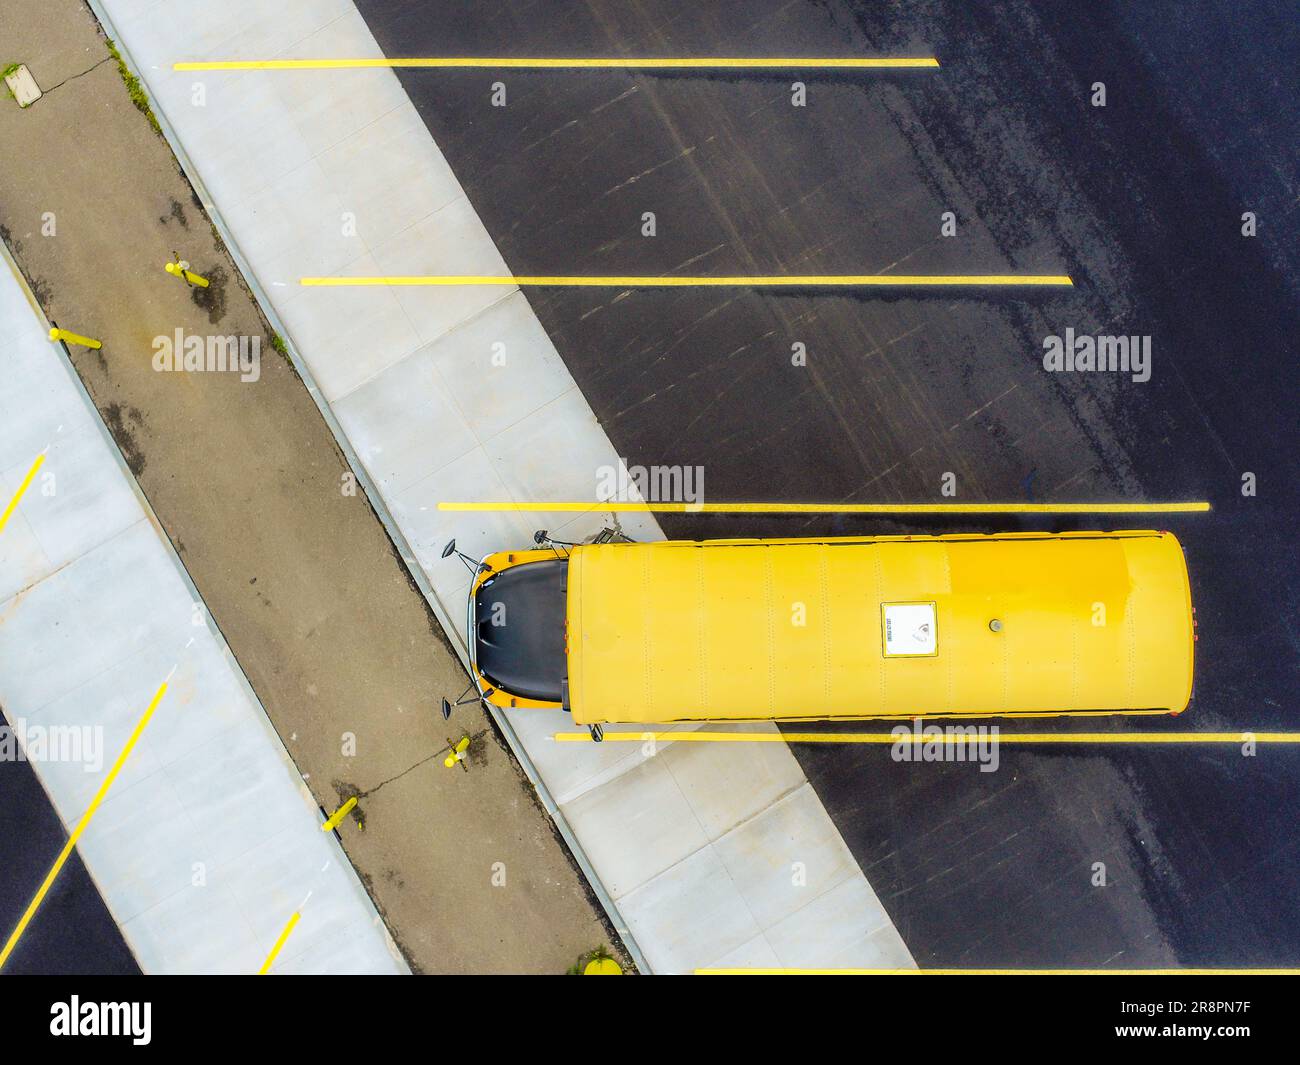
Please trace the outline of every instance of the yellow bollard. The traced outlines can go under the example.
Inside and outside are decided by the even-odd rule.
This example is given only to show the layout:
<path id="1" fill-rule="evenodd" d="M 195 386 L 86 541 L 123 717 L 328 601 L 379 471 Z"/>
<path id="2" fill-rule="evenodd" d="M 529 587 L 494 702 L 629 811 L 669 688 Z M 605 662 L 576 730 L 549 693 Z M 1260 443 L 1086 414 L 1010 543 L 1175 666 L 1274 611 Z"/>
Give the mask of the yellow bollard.
<path id="1" fill-rule="evenodd" d="M 83 336 L 69 331 L 54 327 L 49 331 L 49 340 L 54 341 L 61 341 L 86 347 L 95 350 L 99 349 L 103 346 L 99 340 Z"/>
<path id="2" fill-rule="evenodd" d="M 444 761 L 444 765 L 449 768 L 453 768 L 459 763 L 463 763 L 467 755 L 467 751 L 470 744 L 470 737 L 466 735 L 454 745 L 449 744 L 451 752 Z"/>
<path id="3" fill-rule="evenodd" d="M 348 800 L 327 820 L 321 826 L 322 831 L 332 831 L 337 827 L 352 808 L 357 805 L 358 799 L 354 796 Z"/>
<path id="4" fill-rule="evenodd" d="M 174 276 L 180 277 L 189 284 L 204 288 L 209 287 L 209 280 L 188 269 L 189 264 L 183 260 L 178 262 L 169 262 L 165 264 L 165 271 Z"/>
<path id="5" fill-rule="evenodd" d="M 583 970 L 583 975 L 622 975 L 622 970 L 618 963 L 612 958 L 595 958 L 587 963 Z"/>

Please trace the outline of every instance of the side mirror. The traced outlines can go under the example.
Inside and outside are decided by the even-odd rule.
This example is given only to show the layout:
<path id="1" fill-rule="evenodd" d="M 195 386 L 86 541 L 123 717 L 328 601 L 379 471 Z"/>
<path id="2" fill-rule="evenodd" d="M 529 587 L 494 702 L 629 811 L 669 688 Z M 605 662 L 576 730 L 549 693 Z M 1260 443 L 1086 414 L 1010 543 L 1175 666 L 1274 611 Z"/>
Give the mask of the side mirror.
<path id="1" fill-rule="evenodd" d="M 534 532 L 533 538 L 536 545 L 541 545 L 548 541 L 548 530 L 542 529 Z"/>
<path id="2" fill-rule="evenodd" d="M 444 721 L 450 718 L 452 710 L 452 705 L 446 697 L 443 697 L 441 701 L 441 710 Z"/>
<path id="3" fill-rule="evenodd" d="M 445 559 L 451 556 L 456 550 L 456 541 L 454 538 L 447 543 L 441 554 L 441 558 Z"/>

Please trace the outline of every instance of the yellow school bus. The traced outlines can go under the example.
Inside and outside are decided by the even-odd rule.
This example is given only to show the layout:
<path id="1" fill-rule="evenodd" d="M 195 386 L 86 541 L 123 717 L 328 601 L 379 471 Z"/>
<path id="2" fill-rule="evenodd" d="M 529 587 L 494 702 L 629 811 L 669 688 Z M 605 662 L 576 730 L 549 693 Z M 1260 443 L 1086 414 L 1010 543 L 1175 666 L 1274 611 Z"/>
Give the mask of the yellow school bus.
<path id="1" fill-rule="evenodd" d="M 1180 713 L 1189 704 L 1193 677 L 1194 615 L 1183 548 L 1168 532 L 1121 531 L 592 544 L 491 554 L 479 563 L 469 594 L 468 627 L 474 683 L 479 695 L 499 707 L 564 707 L 577 723 L 855 719 L 925 716 L 1051 715 Z"/>

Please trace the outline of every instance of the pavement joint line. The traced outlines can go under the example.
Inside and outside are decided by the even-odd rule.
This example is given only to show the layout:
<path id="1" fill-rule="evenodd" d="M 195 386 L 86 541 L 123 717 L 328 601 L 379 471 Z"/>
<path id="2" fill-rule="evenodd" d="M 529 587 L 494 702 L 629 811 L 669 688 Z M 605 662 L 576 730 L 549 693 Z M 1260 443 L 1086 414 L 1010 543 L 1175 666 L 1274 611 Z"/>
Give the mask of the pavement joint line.
<path id="1" fill-rule="evenodd" d="M 645 742 L 794 743 L 895 744 L 902 742 L 924 745 L 934 742 L 956 745 L 968 743 L 976 737 L 965 731 L 978 727 L 970 724 L 949 726 L 963 731 L 960 735 L 946 733 L 930 737 L 917 733 L 897 737 L 893 733 L 769 732 L 743 731 L 736 732 L 684 731 L 603 732 L 603 742 Z M 1021 744 L 1239 744 L 1245 742 L 1265 744 L 1300 744 L 1300 732 L 1138 732 L 1130 733 L 1086 732 L 1002 733 L 989 737 L 1000 743 Z M 563 743 L 596 743 L 589 732 L 554 732 L 553 741 Z M 902 727 L 912 730 L 915 718 L 900 719 Z"/>
<path id="2" fill-rule="evenodd" d="M 165 112 L 155 99 L 155 111 L 162 134 L 243 278 L 272 328 L 285 339 L 288 357 L 392 541 L 403 558 L 416 556 L 343 428 L 264 287 Z M 652 971 L 629 925 L 533 762 L 509 715 L 492 705 L 487 709 L 565 843 L 639 971 Z M 421 565 L 406 569 L 442 628 L 468 676 L 470 672 L 468 648 Z M 114 39 L 127 69 L 140 78 L 143 72 L 115 26 L 102 0 L 85 0 L 109 39 Z M 241 683 L 255 701 L 261 705 L 241 669 Z M 182 565 L 187 583 L 193 587 Z"/>
<path id="3" fill-rule="evenodd" d="M 743 503 L 651 503 L 632 501 L 593 501 L 491 502 L 439 501 L 438 510 L 453 512 L 586 512 L 599 511 L 643 513 L 699 513 L 738 514 L 744 513 L 839 514 L 991 514 L 1014 513 L 1059 514 L 1089 513 L 1204 513 L 1211 510 L 1211 503 L 1204 501 L 1150 503 L 1134 502 L 1078 503 L 858 504 L 758 502 Z"/>
<path id="4" fill-rule="evenodd" d="M 259 976 L 268 974 L 272 965 L 284 946 L 288 938 L 301 918 L 300 911 L 295 911 L 291 915 L 268 955 L 259 971 Z"/>
<path id="5" fill-rule="evenodd" d="M 305 287 L 357 287 L 380 286 L 415 287 L 491 287 L 495 286 L 554 287 L 677 288 L 689 287 L 894 288 L 977 287 L 1074 287 L 1069 275 L 958 274 L 952 275 L 915 275 L 847 274 L 843 275 L 742 275 L 718 276 L 561 275 L 425 275 L 302 277 L 299 283 Z"/>
<path id="6" fill-rule="evenodd" d="M 542 57 L 438 56 L 397 58 L 318 58 L 251 60 L 179 61 L 173 63 L 173 71 L 320 70 L 365 69 L 465 69 L 488 68 L 519 69 L 828 69 L 856 70 L 868 69 L 938 69 L 939 63 L 936 57 L 718 57 Z"/>
<path id="7" fill-rule="evenodd" d="M 16 492 L 0 516 L 0 533 L 4 530 L 10 518 L 17 508 L 44 461 L 48 448 L 39 453 L 24 478 Z"/>
<path id="8" fill-rule="evenodd" d="M 835 975 L 972 976 L 1137 976 L 1164 975 L 1199 976 L 1279 976 L 1300 974 L 1300 968 L 1232 968 L 1190 967 L 1186 968 L 1106 969 L 1008 969 L 986 968 L 881 969 L 861 968 L 825 969 L 783 968 L 702 968 L 694 970 L 695 975 L 714 976 L 733 975 Z"/>
<path id="9" fill-rule="evenodd" d="M 0 953 L 0 968 L 3 968 L 74 848 L 100 806 L 107 793 L 164 696 L 167 690 L 168 682 L 164 680 L 124 745 L 123 749 L 105 777 L 94 797 L 67 840 L 44 880 Z"/>

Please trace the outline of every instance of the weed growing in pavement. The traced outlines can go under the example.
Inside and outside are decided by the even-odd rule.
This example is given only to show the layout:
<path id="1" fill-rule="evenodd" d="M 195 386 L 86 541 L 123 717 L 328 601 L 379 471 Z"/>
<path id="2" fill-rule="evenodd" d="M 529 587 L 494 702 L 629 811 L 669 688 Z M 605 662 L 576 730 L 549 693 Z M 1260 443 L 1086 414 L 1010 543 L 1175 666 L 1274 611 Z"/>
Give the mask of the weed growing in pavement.
<path id="1" fill-rule="evenodd" d="M 129 71 L 113 40 L 107 38 L 107 47 L 117 66 L 130 98 L 135 107 L 145 115 L 154 131 L 161 135 L 161 127 L 150 105 L 149 99 L 139 79 Z"/>
<path id="2" fill-rule="evenodd" d="M 0 79 L 5 79 L 17 72 L 20 68 L 20 64 L 16 63 L 9 63 L 0 73 Z M 6 84 L 5 88 L 8 96 L 12 99 L 17 99 L 12 89 Z"/>

